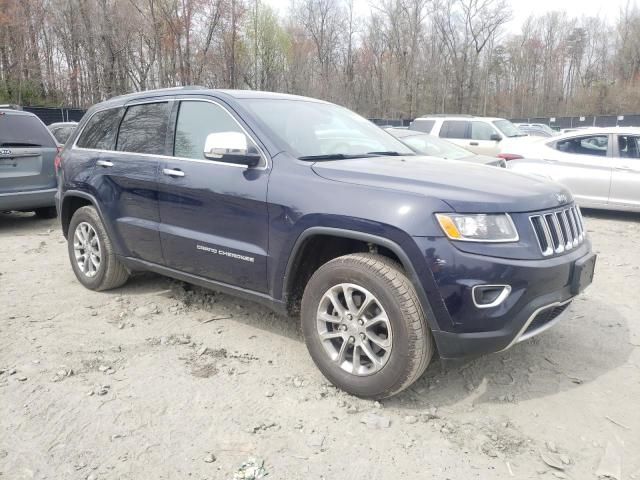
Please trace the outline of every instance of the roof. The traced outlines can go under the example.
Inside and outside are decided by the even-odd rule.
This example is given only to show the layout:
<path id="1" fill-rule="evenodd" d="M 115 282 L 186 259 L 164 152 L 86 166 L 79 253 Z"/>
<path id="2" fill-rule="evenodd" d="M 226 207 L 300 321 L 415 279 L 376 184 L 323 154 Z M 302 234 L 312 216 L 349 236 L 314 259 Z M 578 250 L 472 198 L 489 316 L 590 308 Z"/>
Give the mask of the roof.
<path id="1" fill-rule="evenodd" d="M 494 117 L 488 117 L 478 116 L 463 114 L 434 114 L 430 115 L 425 115 L 417 118 L 413 121 L 423 120 L 436 119 L 471 119 L 491 121 L 505 120 L 504 118 Z"/>
<path id="2" fill-rule="evenodd" d="M 36 115 L 30 112 L 25 111 L 21 110 L 11 109 L 0 108 L 0 114 L 18 115 L 29 116 L 36 116 Z"/>
<path id="3" fill-rule="evenodd" d="M 78 125 L 78 122 L 75 122 L 72 121 L 68 122 L 55 122 L 48 125 L 48 127 L 52 127 L 69 126 L 74 126 Z"/>
<path id="4" fill-rule="evenodd" d="M 640 135 L 640 127 L 593 127 L 589 128 L 583 128 L 558 135 L 559 136 L 551 137 L 555 140 L 559 139 L 577 137 L 587 135 L 606 135 L 610 134 L 627 135 Z"/>
<path id="5" fill-rule="evenodd" d="M 249 98 L 256 99 L 270 99 L 293 100 L 312 101 L 326 103 L 321 100 L 313 98 L 290 94 L 275 92 L 248 90 L 234 90 L 220 89 L 211 91 L 222 93 L 238 99 L 245 99 Z"/>
<path id="6" fill-rule="evenodd" d="M 246 99 L 250 98 L 257 99 L 271 99 L 290 100 L 309 101 L 325 103 L 321 100 L 312 98 L 282 93 L 248 90 L 210 89 L 200 86 L 185 86 L 183 87 L 174 87 L 152 90 L 131 93 L 114 97 L 98 104 L 103 106 L 108 105 L 122 105 L 135 100 L 165 96 L 169 94 L 186 95 L 190 94 L 199 95 L 224 96 L 230 97 L 236 99 Z"/>

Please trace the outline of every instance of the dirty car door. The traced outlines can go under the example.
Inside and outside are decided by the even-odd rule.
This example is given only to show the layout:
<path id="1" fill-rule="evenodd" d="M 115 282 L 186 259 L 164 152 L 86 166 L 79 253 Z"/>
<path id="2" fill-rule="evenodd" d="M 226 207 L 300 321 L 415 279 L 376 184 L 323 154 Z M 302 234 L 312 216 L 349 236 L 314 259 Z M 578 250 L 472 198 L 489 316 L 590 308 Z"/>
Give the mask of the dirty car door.
<path id="1" fill-rule="evenodd" d="M 159 176 L 160 190 L 159 203 L 161 222 L 161 239 L 165 265 L 175 269 L 216 281 L 266 293 L 266 270 L 268 230 L 266 201 L 269 170 L 264 153 L 260 165 L 252 167 L 210 160 L 204 156 L 205 140 L 210 133 L 238 132 L 247 136 L 249 144 L 257 149 L 256 144 L 232 114 L 221 104 L 206 100 L 182 100 L 171 123 L 175 126 L 173 158 L 163 158 Z"/>

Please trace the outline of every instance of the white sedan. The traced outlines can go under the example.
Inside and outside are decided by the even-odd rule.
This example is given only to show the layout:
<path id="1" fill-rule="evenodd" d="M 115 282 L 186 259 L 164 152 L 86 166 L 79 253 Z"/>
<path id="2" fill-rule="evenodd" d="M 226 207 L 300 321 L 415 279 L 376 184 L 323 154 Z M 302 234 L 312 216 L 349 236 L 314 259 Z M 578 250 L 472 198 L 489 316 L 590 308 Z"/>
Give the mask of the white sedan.
<path id="1" fill-rule="evenodd" d="M 611 127 L 581 130 L 523 145 L 516 142 L 503 145 L 502 152 L 498 156 L 506 160 L 509 168 L 515 171 L 547 177 L 564 185 L 571 190 L 576 200 L 581 206 L 602 209 L 640 211 L 640 128 Z"/>

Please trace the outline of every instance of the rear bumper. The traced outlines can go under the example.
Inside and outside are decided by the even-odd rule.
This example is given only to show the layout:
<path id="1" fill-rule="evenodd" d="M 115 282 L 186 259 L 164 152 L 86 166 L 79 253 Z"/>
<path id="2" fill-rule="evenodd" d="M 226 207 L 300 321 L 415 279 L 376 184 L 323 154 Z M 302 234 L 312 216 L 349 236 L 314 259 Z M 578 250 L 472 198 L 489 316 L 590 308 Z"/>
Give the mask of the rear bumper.
<path id="1" fill-rule="evenodd" d="M 32 210 L 36 208 L 50 207 L 55 205 L 55 199 L 54 198 L 57 190 L 55 187 L 50 189 L 22 192 L 0 193 L 0 211 L 17 210 Z"/>

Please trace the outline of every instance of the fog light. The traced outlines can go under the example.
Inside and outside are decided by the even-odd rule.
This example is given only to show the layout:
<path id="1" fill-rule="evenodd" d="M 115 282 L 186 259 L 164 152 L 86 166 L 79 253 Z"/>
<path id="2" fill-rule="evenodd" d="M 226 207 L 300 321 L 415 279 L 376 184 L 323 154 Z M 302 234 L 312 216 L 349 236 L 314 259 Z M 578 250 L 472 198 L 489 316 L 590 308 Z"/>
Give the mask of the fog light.
<path id="1" fill-rule="evenodd" d="M 477 285 L 472 288 L 472 296 L 474 304 L 477 308 L 492 308 L 501 305 L 511 292 L 511 287 L 508 285 Z"/>

